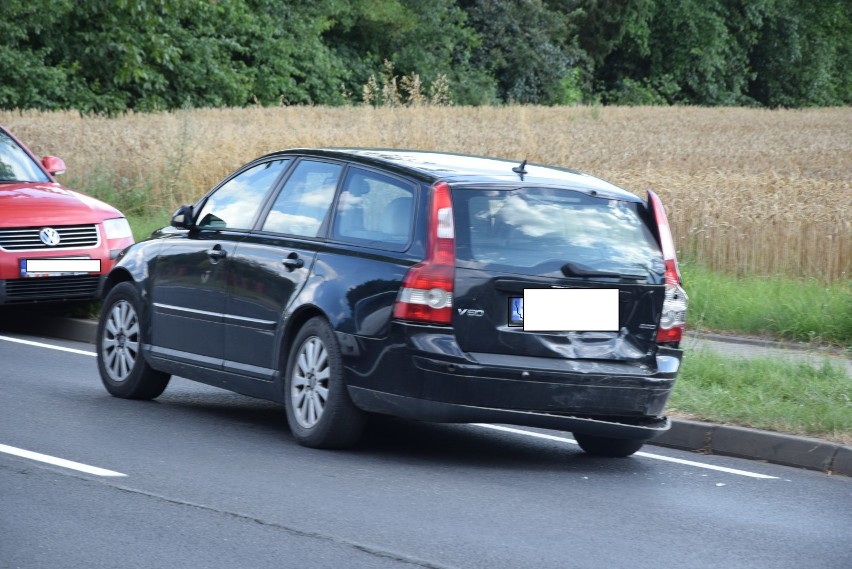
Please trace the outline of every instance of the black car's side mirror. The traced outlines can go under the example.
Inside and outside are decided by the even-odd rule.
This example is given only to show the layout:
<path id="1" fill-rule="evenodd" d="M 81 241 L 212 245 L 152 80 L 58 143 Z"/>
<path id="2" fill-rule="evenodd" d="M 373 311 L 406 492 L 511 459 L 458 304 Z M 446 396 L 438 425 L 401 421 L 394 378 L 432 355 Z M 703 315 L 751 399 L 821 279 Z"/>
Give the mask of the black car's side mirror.
<path id="1" fill-rule="evenodd" d="M 188 229 L 192 227 L 193 221 L 193 209 L 192 205 L 183 205 L 176 210 L 172 216 L 170 224 L 173 227 L 181 229 Z"/>

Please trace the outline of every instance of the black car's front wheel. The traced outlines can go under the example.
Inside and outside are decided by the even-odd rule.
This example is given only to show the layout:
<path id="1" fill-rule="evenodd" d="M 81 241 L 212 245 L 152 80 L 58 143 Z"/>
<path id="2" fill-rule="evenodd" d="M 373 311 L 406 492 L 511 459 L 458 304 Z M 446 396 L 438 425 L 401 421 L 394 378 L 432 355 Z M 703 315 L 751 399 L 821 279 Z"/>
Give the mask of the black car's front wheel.
<path id="1" fill-rule="evenodd" d="M 170 375 L 153 369 L 148 364 L 142 352 L 144 341 L 144 328 L 140 316 L 141 299 L 133 283 L 125 282 L 117 285 L 109 292 L 102 306 L 97 333 L 97 358 L 99 371 L 102 382 L 109 393 L 116 397 L 132 399 L 152 399 L 162 394 L 169 382 Z"/>
<path id="2" fill-rule="evenodd" d="M 574 437 L 581 448 L 588 454 L 598 456 L 622 458 L 629 456 L 640 450 L 644 444 L 644 441 L 640 441 L 628 439 L 620 439 L 595 436 L 579 433 L 574 433 Z"/>
<path id="3" fill-rule="evenodd" d="M 315 317 L 307 322 L 297 334 L 286 365 L 285 384 L 285 401 L 288 423 L 296 441 L 305 446 L 315 448 L 343 448 L 353 445 L 360 437 L 366 422 L 366 414 L 356 407 L 350 398 L 343 377 L 342 355 L 332 328 L 323 318 Z"/>

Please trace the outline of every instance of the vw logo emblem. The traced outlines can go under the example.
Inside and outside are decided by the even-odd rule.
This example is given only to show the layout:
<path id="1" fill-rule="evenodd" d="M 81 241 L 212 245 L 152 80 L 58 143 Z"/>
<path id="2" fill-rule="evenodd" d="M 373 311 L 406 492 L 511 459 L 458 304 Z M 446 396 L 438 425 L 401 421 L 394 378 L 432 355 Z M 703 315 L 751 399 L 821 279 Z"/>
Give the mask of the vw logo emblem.
<path id="1" fill-rule="evenodd" d="M 42 242 L 46 245 L 51 246 L 55 246 L 59 244 L 61 240 L 59 233 L 55 229 L 47 227 L 49 228 L 43 228 L 39 233 L 39 237 Z"/>

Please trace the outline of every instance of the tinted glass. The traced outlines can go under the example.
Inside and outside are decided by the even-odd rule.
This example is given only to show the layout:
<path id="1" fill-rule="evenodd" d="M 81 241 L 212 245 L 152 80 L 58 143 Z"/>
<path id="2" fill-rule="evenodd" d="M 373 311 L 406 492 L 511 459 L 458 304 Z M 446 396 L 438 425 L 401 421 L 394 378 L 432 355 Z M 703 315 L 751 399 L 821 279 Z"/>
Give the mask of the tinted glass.
<path id="1" fill-rule="evenodd" d="M 333 228 L 333 239 L 343 241 L 368 244 L 382 248 L 399 249 L 408 243 L 411 231 L 414 203 L 414 187 L 408 183 L 376 173 L 355 168 L 351 168 L 348 173 L 339 200 Z"/>
<path id="2" fill-rule="evenodd" d="M 457 257 L 473 266 L 531 274 L 541 274 L 558 271 L 569 261 L 574 269 L 642 276 L 662 273 L 664 266 L 659 247 L 640 213 L 641 203 L 593 197 L 574 191 L 540 188 L 530 188 L 511 191 L 455 191 L 453 195 L 457 236 Z"/>
<path id="3" fill-rule="evenodd" d="M 197 219 L 200 227 L 216 229 L 250 229 L 264 198 L 290 160 L 282 159 L 259 164 L 233 177 L 208 197 Z"/>
<path id="4" fill-rule="evenodd" d="M 49 182 L 50 180 L 26 152 L 6 133 L 0 130 L 0 182 L 9 181 Z"/>
<path id="5" fill-rule="evenodd" d="M 298 163 L 279 194 L 263 226 L 264 231 L 311 237 L 317 236 L 333 200 L 336 188 L 342 169 L 340 164 L 303 160 Z"/>

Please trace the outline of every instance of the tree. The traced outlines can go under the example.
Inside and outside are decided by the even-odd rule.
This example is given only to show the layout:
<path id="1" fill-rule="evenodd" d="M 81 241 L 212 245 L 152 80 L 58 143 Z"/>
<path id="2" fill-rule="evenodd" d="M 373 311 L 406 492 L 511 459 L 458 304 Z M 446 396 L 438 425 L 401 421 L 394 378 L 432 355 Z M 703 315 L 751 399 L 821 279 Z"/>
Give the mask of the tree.
<path id="1" fill-rule="evenodd" d="M 65 15 L 72 7 L 71 0 L 57 0 L 47 9 L 38 3 L 25 0 L 4 0 L 2 15 L 0 19 L 0 108 L 8 109 L 25 108 L 50 109 L 63 108 L 70 103 L 65 89 L 69 74 L 68 66 L 54 55 L 51 41 Z"/>
<path id="2" fill-rule="evenodd" d="M 128 109 L 151 110 L 176 108 L 185 105 L 202 106 L 243 104 L 248 100 L 249 86 L 243 67 L 233 62 L 232 54 L 242 48 L 232 40 L 218 36 L 213 23 L 226 26 L 239 2 L 222 2 L 217 4 L 187 0 L 90 0 L 75 4 L 63 17 L 62 30 L 55 38 L 52 53 L 74 71 L 66 88 L 75 107 L 85 112 L 114 113 Z"/>
<path id="3" fill-rule="evenodd" d="M 522 103 L 557 104 L 562 102 L 573 78 L 572 69 L 581 62 L 582 53 L 576 44 L 576 35 L 572 28 L 572 11 L 551 9 L 543 0 L 519 0 L 511 2 L 496 0 L 461 0 L 460 5 L 467 11 L 470 23 L 482 38 L 481 46 L 474 52 L 473 61 L 476 66 L 493 74 L 497 83 L 498 95 L 502 100 Z"/>
<path id="4" fill-rule="evenodd" d="M 576 4 L 576 25 L 579 46 L 593 65 L 601 67 L 611 53 L 616 50 L 631 53 L 636 57 L 645 57 L 649 55 L 650 22 L 655 12 L 655 0 L 582 0 Z"/>
<path id="5" fill-rule="evenodd" d="M 341 85 L 347 75 L 346 66 L 325 40 L 325 35 L 335 24 L 334 14 L 347 3 L 340 0 L 291 0 L 285 3 L 278 0 L 248 0 L 246 9 L 234 23 L 233 36 L 240 45 L 249 48 L 241 51 L 238 60 L 250 71 L 252 98 L 263 104 L 340 104 L 343 100 Z M 251 20 L 252 26 L 244 25 Z"/>
<path id="6" fill-rule="evenodd" d="M 475 30 L 468 25 L 467 14 L 457 6 L 455 0 L 355 0 L 345 3 L 334 15 L 335 23 L 324 36 L 326 42 L 346 65 L 349 72 L 346 81 L 347 91 L 358 93 L 371 76 L 379 76 L 383 71 L 385 61 L 392 62 L 397 73 L 403 76 L 418 74 L 427 88 L 441 76 L 447 77 L 452 89 L 452 99 L 462 104 L 478 104 L 495 102 L 493 80 L 487 72 L 477 67 L 472 60 L 472 54 L 480 44 L 480 39 Z"/>
<path id="7" fill-rule="evenodd" d="M 655 0 L 579 0 L 576 23 L 579 46 L 584 52 L 591 85 L 585 88 L 595 97 L 603 96 L 605 102 L 636 104 L 656 104 L 668 102 L 649 84 L 651 22 L 656 12 Z"/>
<path id="8" fill-rule="evenodd" d="M 0 27 L 4 32 L 0 45 L 0 106 L 7 108 L 76 108 L 82 111 L 110 114 L 132 109 L 145 111 L 193 106 L 240 106 L 248 104 L 313 103 L 341 103 L 339 88 L 345 67 L 322 41 L 322 34 L 328 29 L 336 0 L 315 1 L 299 0 L 283 3 L 272 0 L 94 0 L 74 4 L 67 0 L 53 4 L 48 0 L 30 3 L 13 0 Z"/>
<path id="9" fill-rule="evenodd" d="M 818 2 L 795 2 L 791 0 L 777 0 L 770 5 L 772 9 L 759 33 L 751 58 L 755 75 L 749 86 L 749 93 L 762 104 L 773 107 L 781 106 L 786 107 L 844 105 L 852 104 L 852 23 L 848 2 L 841 0 L 822 0 Z"/>
<path id="10" fill-rule="evenodd" d="M 610 51 L 597 50 L 606 54 L 596 67 L 597 88 L 602 91 L 605 102 L 636 104 L 658 104 L 681 103 L 708 105 L 731 105 L 754 104 L 748 93 L 749 81 L 754 77 L 749 58 L 768 5 L 774 0 L 636 0 L 624 1 L 612 0 L 614 4 L 621 5 L 625 16 L 622 27 L 612 24 L 617 31 L 613 40 L 620 37 Z M 594 13 L 601 11 L 603 2 L 594 2 Z M 609 18 L 599 15 L 597 19 L 607 23 Z"/>

